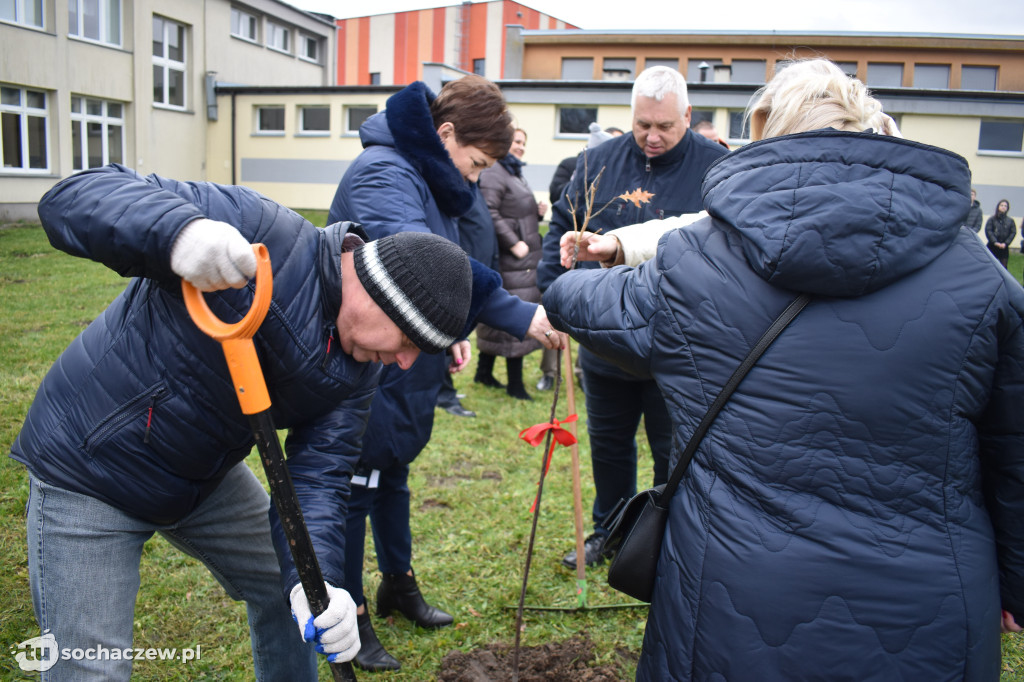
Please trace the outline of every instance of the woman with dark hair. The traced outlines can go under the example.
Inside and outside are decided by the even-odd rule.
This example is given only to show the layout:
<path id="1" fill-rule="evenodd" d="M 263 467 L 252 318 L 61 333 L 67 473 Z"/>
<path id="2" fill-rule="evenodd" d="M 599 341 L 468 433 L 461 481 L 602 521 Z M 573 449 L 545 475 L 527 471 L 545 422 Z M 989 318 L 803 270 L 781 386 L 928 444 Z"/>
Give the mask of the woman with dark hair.
<path id="1" fill-rule="evenodd" d="M 653 259 L 634 267 L 576 270 L 560 276 L 543 296 L 553 322 L 591 349 L 636 374 L 652 376 L 666 398 L 674 426 L 674 460 L 752 346 L 800 293 L 811 300 L 752 367 L 709 426 L 670 501 L 636 680 L 963 680 L 997 682 L 1001 670 L 1000 631 L 1017 632 L 1024 621 L 1024 452 L 1024 290 L 1005 269 L 993 264 L 976 236 L 960 227 L 969 207 L 970 170 L 965 159 L 946 150 L 905 139 L 864 86 L 827 60 L 807 60 L 783 69 L 755 96 L 750 119 L 753 142 L 716 161 L 703 176 L 703 197 L 708 216 L 661 236 Z"/>
<path id="2" fill-rule="evenodd" d="M 346 219 L 360 224 L 373 240 L 401 231 L 433 232 L 459 244 L 460 239 L 456 218 L 470 210 L 475 199 L 471 185 L 484 169 L 506 154 L 512 139 L 511 119 L 501 92 L 493 83 L 477 75 L 447 83 L 436 96 L 421 81 L 411 84 L 389 98 L 385 110 L 370 117 L 359 130 L 364 150 L 351 164 L 340 183 L 328 217 L 329 224 Z M 450 361 L 443 355 L 424 355 L 408 371 L 383 370 L 364 437 L 360 467 L 353 476 L 346 531 L 346 588 L 357 605 L 361 646 L 354 663 L 366 670 L 397 670 L 401 664 L 384 649 L 373 630 L 362 585 L 363 555 L 367 515 L 371 521 L 378 565 L 383 576 L 377 594 L 377 614 L 385 617 L 395 610 L 426 629 L 451 625 L 453 616 L 425 602 L 412 569 L 412 541 L 410 519 L 409 465 L 430 439 L 437 397 L 445 371 L 457 372 L 466 366 L 471 352 L 466 329 L 462 339 L 449 348 Z M 503 330 L 520 339 L 529 336 L 550 348 L 560 348 L 564 338 L 552 330 L 542 307 L 522 301 L 501 288 L 499 275 L 473 260 L 474 278 L 473 304 L 468 318 Z"/>
<path id="3" fill-rule="evenodd" d="M 541 256 L 541 239 L 538 228 L 539 222 L 548 209 L 546 202 L 538 204 L 522 173 L 527 136 L 524 130 L 516 128 L 514 132 L 513 140 L 509 153 L 480 175 L 480 189 L 486 201 L 497 238 L 499 251 L 499 268 L 504 288 L 525 301 L 540 302 L 541 295 L 536 283 L 536 269 Z M 523 383 L 523 357 L 541 346 L 533 339 L 519 340 L 504 332 L 486 325 L 479 325 L 476 332 L 479 355 L 475 381 L 493 387 L 503 387 L 493 375 L 494 359 L 499 356 L 506 358 L 508 395 L 519 400 L 532 400 Z M 554 372 L 555 352 L 545 350 L 553 356 L 545 357 L 546 365 Z"/>
<path id="4" fill-rule="evenodd" d="M 985 224 L 985 234 L 989 250 L 1004 267 L 1008 266 L 1009 245 L 1016 236 L 1016 224 L 1008 214 L 1009 208 L 1009 200 L 1003 199 L 998 203 L 994 213 Z"/>

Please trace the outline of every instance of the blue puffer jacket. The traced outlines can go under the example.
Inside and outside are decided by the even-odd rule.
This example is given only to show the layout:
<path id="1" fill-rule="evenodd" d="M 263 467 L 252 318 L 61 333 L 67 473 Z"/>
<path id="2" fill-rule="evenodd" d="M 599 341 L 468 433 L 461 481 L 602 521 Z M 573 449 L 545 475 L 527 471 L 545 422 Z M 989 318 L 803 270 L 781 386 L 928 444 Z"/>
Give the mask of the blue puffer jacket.
<path id="1" fill-rule="evenodd" d="M 725 406 L 701 444 L 672 503 L 638 673 L 639 680 L 998 680 L 1000 672 L 1000 606 L 1024 623 L 1024 341 L 1024 292 L 969 230 L 960 229 L 969 205 L 970 174 L 965 160 L 947 151 L 901 139 L 828 130 L 753 142 L 711 166 L 703 187 L 709 218 L 662 237 L 655 260 L 633 268 L 568 273 L 544 296 L 551 320 L 606 357 L 657 380 L 666 397 L 681 448 L 742 358 L 797 292 L 810 292 L 813 300 L 762 357 Z"/>
<path id="2" fill-rule="evenodd" d="M 593 206 L 593 218 L 588 225 L 588 231 L 604 233 L 623 226 L 701 211 L 700 181 L 708 167 L 727 152 L 722 146 L 688 130 L 679 143 L 667 152 L 654 158 L 648 158 L 629 133 L 607 141 L 581 155 L 575 175 L 553 207 L 549 230 L 543 239 L 542 258 L 537 271 L 537 286 L 543 291 L 566 270 L 560 265 L 559 242 L 563 234 L 583 224 L 585 209 L 585 192 L 600 174 Z M 617 368 L 595 356 L 584 346 L 578 355 L 581 366 L 598 374 L 621 378 L 630 378 Z M 621 194 L 633 192 L 636 188 L 652 193 L 647 203 L 636 203 L 620 198 Z M 577 268 L 598 268 L 596 262 L 580 262 Z M 573 215 L 567 195 L 577 208 L 575 222 Z"/>
<path id="3" fill-rule="evenodd" d="M 459 245 L 460 237 L 456 218 L 472 209 L 476 193 L 456 169 L 435 130 L 428 106 L 434 96 L 422 82 L 413 83 L 389 98 L 385 110 L 369 118 L 359 130 L 364 150 L 346 171 L 330 208 L 329 221 L 350 220 L 361 224 L 373 240 L 402 231 L 433 232 Z M 446 355 L 421 355 L 410 369 L 403 371 L 395 365 L 385 368 L 372 407 L 361 465 L 367 468 L 382 469 L 412 461 L 430 439 L 436 400 L 449 359 Z M 474 261 L 474 289 L 487 280 L 490 290 L 482 302 L 476 301 L 482 292 L 474 291 L 474 306 L 480 306 L 477 316 L 471 311 L 470 328 L 474 321 L 501 329 L 523 339 L 538 305 L 524 302 L 502 289 L 500 276 Z M 487 270 L 488 278 L 480 276 L 481 270 Z"/>
<path id="4" fill-rule="evenodd" d="M 340 255 L 346 224 L 319 230 L 296 214 L 247 189 L 140 176 L 125 167 L 111 166 L 77 174 L 59 183 L 40 200 L 39 215 L 52 244 L 68 253 L 96 260 L 132 279 L 122 294 L 68 346 L 45 377 L 11 453 L 42 481 L 99 499 L 137 517 L 165 525 L 190 513 L 212 492 L 227 471 L 250 453 L 254 443 L 248 420 L 240 411 L 221 346 L 194 326 L 183 304 L 179 279 L 169 267 L 171 245 L 184 225 L 200 217 L 232 223 L 248 241 L 268 246 L 274 276 L 271 308 L 254 341 L 272 401 L 271 413 L 277 428 L 290 430 L 286 442 L 288 465 L 327 581 L 343 586 L 344 510 L 380 365 L 359 363 L 343 353 L 334 330 L 341 299 Z M 248 288 L 205 295 L 214 314 L 228 322 L 238 320 L 251 307 L 253 283 Z M 285 588 L 298 582 L 286 553 L 283 559 Z"/>

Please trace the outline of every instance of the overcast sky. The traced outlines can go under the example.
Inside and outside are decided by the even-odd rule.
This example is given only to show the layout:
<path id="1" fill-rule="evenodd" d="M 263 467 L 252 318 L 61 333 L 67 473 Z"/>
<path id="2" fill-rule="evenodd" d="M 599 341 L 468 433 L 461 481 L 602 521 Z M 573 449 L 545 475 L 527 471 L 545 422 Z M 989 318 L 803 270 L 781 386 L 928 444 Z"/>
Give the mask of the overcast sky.
<path id="1" fill-rule="evenodd" d="M 585 29 L 594 30 L 616 29 L 629 30 L 709 30 L 804 31 L 827 32 L 834 31 L 1011 35 L 1024 37 L 1024 0 L 988 0 L 976 3 L 958 0 L 732 0 L 726 3 L 710 2 L 681 2 L 670 0 L 532 0 L 522 4 Z M 346 0 L 284 0 L 297 7 L 344 18 L 460 4 L 451 0 L 376 0 L 372 5 Z"/>

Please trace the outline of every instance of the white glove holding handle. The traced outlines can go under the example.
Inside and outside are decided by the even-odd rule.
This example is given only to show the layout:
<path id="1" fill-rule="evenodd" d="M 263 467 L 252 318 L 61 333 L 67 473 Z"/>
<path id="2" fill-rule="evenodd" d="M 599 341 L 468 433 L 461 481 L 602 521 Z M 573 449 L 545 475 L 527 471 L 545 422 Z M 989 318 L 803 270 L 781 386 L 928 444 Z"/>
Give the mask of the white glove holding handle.
<path id="1" fill-rule="evenodd" d="M 172 247 L 170 262 L 172 271 L 201 291 L 207 292 L 231 288 L 243 288 L 256 273 L 257 261 L 251 245 L 231 224 L 202 218 L 189 223 L 181 230 Z"/>
<path id="2" fill-rule="evenodd" d="M 353 660 L 360 649 L 356 609 L 357 608 L 348 592 L 325 582 L 329 600 L 328 609 L 314 619 L 301 584 L 294 585 L 290 593 L 291 610 L 304 640 L 317 642 L 316 651 L 326 655 L 329 662 L 345 662 Z"/>

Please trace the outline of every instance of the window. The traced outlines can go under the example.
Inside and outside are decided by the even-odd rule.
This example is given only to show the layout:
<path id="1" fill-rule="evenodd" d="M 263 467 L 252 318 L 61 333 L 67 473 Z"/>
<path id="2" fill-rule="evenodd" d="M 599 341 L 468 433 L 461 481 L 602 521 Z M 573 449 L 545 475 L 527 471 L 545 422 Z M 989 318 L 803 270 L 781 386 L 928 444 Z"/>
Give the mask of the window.
<path id="1" fill-rule="evenodd" d="M 370 85 L 381 85 L 381 74 L 378 72 L 371 72 L 369 75 Z"/>
<path id="2" fill-rule="evenodd" d="M 589 125 L 593 122 L 597 122 L 597 107 L 560 107 L 558 110 L 558 133 L 562 135 L 589 135 Z"/>
<path id="3" fill-rule="evenodd" d="M 0 86 L 0 152 L 5 170 L 26 171 L 48 171 L 47 130 L 48 116 L 46 93 L 41 91 L 8 86 Z"/>
<path id="4" fill-rule="evenodd" d="M 978 148 L 980 151 L 997 151 L 1021 153 L 1024 146 L 1024 120 L 1002 120 L 981 120 Z"/>
<path id="5" fill-rule="evenodd" d="M 40 28 L 44 28 L 43 5 L 42 0 L 0 0 L 0 20 Z"/>
<path id="6" fill-rule="evenodd" d="M 749 60 L 733 59 L 731 63 L 731 82 L 738 83 L 749 83 L 762 84 L 766 82 L 766 73 L 767 65 L 765 60 Z"/>
<path id="7" fill-rule="evenodd" d="M 79 96 L 71 96 L 71 110 L 73 169 L 77 171 L 98 167 L 111 163 L 124 163 L 124 104 Z"/>
<path id="8" fill-rule="evenodd" d="M 482 58 L 480 59 L 473 59 L 473 73 L 476 75 L 485 76 L 485 64 L 486 60 Z"/>
<path id="9" fill-rule="evenodd" d="M 561 69 L 561 80 L 593 80 L 594 65 L 593 58 L 562 58 Z"/>
<path id="10" fill-rule="evenodd" d="M 183 109 L 186 105 L 185 83 L 186 65 L 186 29 L 184 25 L 154 15 L 153 20 L 153 98 L 154 104 Z"/>
<path id="11" fill-rule="evenodd" d="M 316 63 L 320 63 L 320 41 L 317 37 L 307 34 L 301 34 L 300 41 L 300 52 L 299 57 L 304 60 Z"/>
<path id="12" fill-rule="evenodd" d="M 746 141 L 750 139 L 749 121 L 745 121 L 745 111 L 729 111 L 729 132 L 728 137 L 730 141 Z"/>
<path id="13" fill-rule="evenodd" d="M 691 109 L 691 115 L 690 126 L 691 128 L 701 121 L 705 120 L 714 123 L 714 110 L 709 110 Z"/>
<path id="14" fill-rule="evenodd" d="M 327 105 L 319 105 L 315 106 L 307 106 L 299 107 L 299 132 L 302 134 L 325 135 L 329 133 L 330 127 L 330 107 Z"/>
<path id="15" fill-rule="evenodd" d="M 714 66 L 723 64 L 721 59 L 699 59 L 689 59 L 688 64 L 686 78 L 687 82 L 713 82 L 714 78 Z"/>
<path id="16" fill-rule="evenodd" d="M 603 79 L 621 81 L 632 80 L 635 76 L 636 60 L 632 58 L 625 59 L 621 58 L 604 58 L 602 67 Z"/>
<path id="17" fill-rule="evenodd" d="M 834 62 L 845 74 L 853 78 L 857 77 L 858 66 L 858 62 Z"/>
<path id="18" fill-rule="evenodd" d="M 266 43 L 268 47 L 279 51 L 286 52 L 290 52 L 290 30 L 278 24 L 271 22 L 267 22 L 267 38 Z"/>
<path id="19" fill-rule="evenodd" d="M 866 84 L 875 87 L 902 87 L 903 75 L 903 64 L 897 63 L 875 63 L 869 62 L 867 66 L 867 79 Z"/>
<path id="20" fill-rule="evenodd" d="M 345 122 L 344 129 L 346 133 L 351 134 L 357 133 L 362 124 L 371 116 L 377 112 L 377 106 L 348 106 L 344 108 L 344 120 Z"/>
<path id="21" fill-rule="evenodd" d="M 998 71 L 998 67 L 980 66 L 973 66 L 963 65 L 961 73 L 961 89 L 970 90 L 980 90 L 991 91 L 996 90 Z"/>
<path id="22" fill-rule="evenodd" d="M 675 58 L 647 58 L 645 61 L 645 69 L 657 66 L 664 66 L 676 70 L 679 68 L 679 59 Z"/>
<path id="23" fill-rule="evenodd" d="M 256 119 L 256 134 L 284 135 L 285 127 L 285 110 L 284 106 L 278 105 L 273 106 L 259 106 L 255 107 Z"/>
<path id="24" fill-rule="evenodd" d="M 121 0 L 68 0 L 69 16 L 69 35 L 106 44 L 121 46 Z"/>
<path id="25" fill-rule="evenodd" d="M 235 8 L 231 8 L 231 35 L 253 42 L 257 42 L 257 36 L 258 24 L 256 16 Z"/>
<path id="26" fill-rule="evenodd" d="M 949 89 L 950 65 L 932 64 L 914 64 L 914 74 L 913 87 L 917 88 L 938 89 Z"/>

